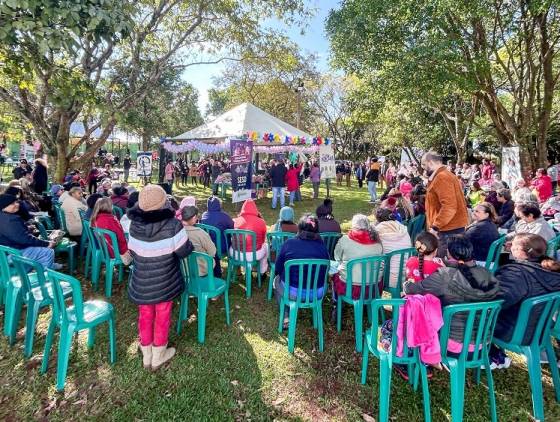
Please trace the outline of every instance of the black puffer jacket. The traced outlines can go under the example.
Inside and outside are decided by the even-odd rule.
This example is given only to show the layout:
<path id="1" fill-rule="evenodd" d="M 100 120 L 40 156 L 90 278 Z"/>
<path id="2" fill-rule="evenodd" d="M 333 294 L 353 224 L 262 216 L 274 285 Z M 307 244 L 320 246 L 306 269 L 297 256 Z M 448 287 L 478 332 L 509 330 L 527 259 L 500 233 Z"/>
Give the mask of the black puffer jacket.
<path id="1" fill-rule="evenodd" d="M 403 287 L 406 294 L 431 294 L 439 298 L 442 306 L 476 302 L 486 302 L 495 300 L 499 292 L 498 281 L 484 268 L 473 265 L 471 267 L 471 272 L 477 284 L 473 287 L 457 267 L 450 266 L 441 268 L 437 271 L 418 283 L 410 282 L 405 283 Z M 459 342 L 463 342 L 464 333 L 466 322 L 466 316 L 458 313 L 453 319 L 451 323 L 450 338 Z"/>
<path id="2" fill-rule="evenodd" d="M 131 221 L 129 242 L 128 246 L 133 257 L 134 269 L 128 292 L 131 301 L 137 304 L 155 304 L 172 300 L 183 292 L 184 283 L 180 268 L 180 259 L 185 257 L 192 252 L 193 248 L 181 223 L 174 216 L 174 212 L 170 209 L 166 209 L 144 212 L 136 205 L 127 214 Z"/>
<path id="3" fill-rule="evenodd" d="M 539 262 L 521 261 L 515 261 L 514 263 L 503 266 L 495 273 L 500 283 L 500 292 L 498 298 L 504 300 L 496 325 L 495 332 L 495 337 L 507 341 L 511 340 L 514 328 L 518 319 L 521 303 L 526 299 L 558 291 L 560 291 L 560 274 L 543 269 Z M 534 329 L 540 315 L 541 309 L 535 309 L 529 319 L 523 340 L 524 344 L 528 344 L 533 335 Z"/>

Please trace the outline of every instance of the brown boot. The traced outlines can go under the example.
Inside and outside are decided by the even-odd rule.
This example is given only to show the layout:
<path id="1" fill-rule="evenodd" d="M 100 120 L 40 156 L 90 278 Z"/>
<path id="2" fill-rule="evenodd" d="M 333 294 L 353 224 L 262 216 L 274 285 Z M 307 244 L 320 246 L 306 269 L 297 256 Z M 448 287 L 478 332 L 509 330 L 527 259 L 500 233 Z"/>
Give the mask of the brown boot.
<path id="1" fill-rule="evenodd" d="M 152 345 L 144 346 L 140 345 L 140 349 L 142 353 L 143 357 L 143 366 L 146 370 L 151 368 L 152 358 L 153 353 L 152 352 Z"/>
<path id="2" fill-rule="evenodd" d="M 175 355 L 176 349 L 174 348 L 167 348 L 167 345 L 157 347 L 152 345 L 152 354 L 151 367 L 153 371 L 159 369 L 163 364 L 167 362 Z"/>

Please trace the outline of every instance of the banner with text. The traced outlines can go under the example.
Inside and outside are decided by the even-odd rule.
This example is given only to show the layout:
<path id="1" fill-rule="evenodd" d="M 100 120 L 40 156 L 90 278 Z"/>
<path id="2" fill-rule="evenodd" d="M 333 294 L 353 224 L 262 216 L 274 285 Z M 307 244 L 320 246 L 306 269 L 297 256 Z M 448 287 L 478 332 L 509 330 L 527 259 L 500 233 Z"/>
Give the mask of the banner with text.
<path id="1" fill-rule="evenodd" d="M 152 172 L 152 163 L 153 159 L 152 152 L 137 152 L 137 177 L 147 177 L 151 176 Z"/>
<path id="2" fill-rule="evenodd" d="M 522 178 L 520 159 L 519 151 L 519 147 L 515 146 L 516 147 L 502 147 L 502 167 L 501 172 L 502 180 L 506 182 L 511 189 L 516 186 L 517 181 Z"/>
<path id="3" fill-rule="evenodd" d="M 320 165 L 321 179 L 332 179 L 336 177 L 335 166 L 335 159 L 333 150 L 331 145 L 320 145 L 319 153 L 320 157 Z"/>
<path id="4" fill-rule="evenodd" d="M 230 146 L 231 154 L 230 159 L 231 163 L 232 197 L 232 202 L 234 203 L 243 201 L 251 198 L 252 168 L 253 142 L 244 140 L 230 140 Z"/>

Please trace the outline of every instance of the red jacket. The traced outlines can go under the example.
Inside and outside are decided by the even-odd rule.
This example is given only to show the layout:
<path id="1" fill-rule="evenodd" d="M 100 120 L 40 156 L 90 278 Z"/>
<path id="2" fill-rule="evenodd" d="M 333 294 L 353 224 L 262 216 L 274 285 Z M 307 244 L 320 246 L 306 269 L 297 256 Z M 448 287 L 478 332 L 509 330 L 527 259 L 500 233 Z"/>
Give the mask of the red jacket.
<path id="1" fill-rule="evenodd" d="M 113 232 L 116 234 L 119 251 L 121 255 L 125 254 L 128 250 L 127 241 L 122 227 L 120 223 L 114 215 L 109 213 L 99 213 L 95 222 L 92 222 L 92 227 L 95 227 L 108 230 Z M 111 258 L 115 257 L 111 242 L 108 236 L 105 236 L 108 243 L 108 247 Z"/>
<path id="2" fill-rule="evenodd" d="M 287 171 L 286 176 L 287 189 L 289 192 L 296 191 L 299 187 L 299 185 L 298 176 L 302 168 L 303 164 L 300 164 L 300 166 L 292 168 Z"/>
<path id="3" fill-rule="evenodd" d="M 250 230 L 256 232 L 256 247 L 258 251 L 264 243 L 266 238 L 267 226 L 265 221 L 261 218 L 256 205 L 253 200 L 250 199 L 245 201 L 241 209 L 241 211 L 238 217 L 234 219 L 234 228 L 237 229 Z M 247 251 L 252 251 L 252 244 L 248 241 L 247 247 Z"/>
<path id="4" fill-rule="evenodd" d="M 537 191 L 538 195 L 539 202 L 544 202 L 549 199 L 552 195 L 552 180 L 549 175 L 544 175 L 539 177 L 533 181 L 533 185 Z"/>

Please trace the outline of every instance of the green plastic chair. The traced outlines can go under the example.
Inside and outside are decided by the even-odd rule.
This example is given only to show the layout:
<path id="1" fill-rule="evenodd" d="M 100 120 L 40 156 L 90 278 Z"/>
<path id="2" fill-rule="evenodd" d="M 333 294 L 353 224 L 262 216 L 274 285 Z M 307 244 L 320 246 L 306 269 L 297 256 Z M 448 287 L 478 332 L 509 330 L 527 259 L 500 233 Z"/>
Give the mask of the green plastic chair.
<path id="1" fill-rule="evenodd" d="M 401 297 L 402 288 L 402 284 L 405 280 L 406 275 L 405 268 L 406 263 L 409 258 L 417 255 L 418 251 L 414 248 L 406 248 L 404 249 L 396 250 L 385 255 L 386 260 L 383 279 L 384 283 L 384 290 L 390 293 L 393 299 L 397 299 Z M 398 266 L 397 278 L 395 287 L 390 287 L 391 271 L 395 266 Z"/>
<path id="2" fill-rule="evenodd" d="M 536 420 L 544 421 L 543 395 L 540 356 L 541 351 L 545 349 L 550 365 L 550 369 L 556 393 L 556 400 L 560 402 L 560 378 L 555 356 L 551 341 L 552 328 L 555 323 L 553 319 L 560 307 L 560 292 L 556 292 L 527 299 L 522 302 L 516 324 L 514 328 L 511 340 L 507 341 L 494 337 L 493 341 L 498 347 L 526 356 L 532 395 L 533 415 Z M 532 337 L 528 337 L 526 332 L 531 318 L 535 313 L 539 314 L 537 318 L 534 332 Z"/>
<path id="3" fill-rule="evenodd" d="M 113 204 L 112 210 L 112 214 L 115 216 L 120 220 L 124 214 L 123 210 L 121 208 L 114 205 Z"/>
<path id="4" fill-rule="evenodd" d="M 270 270 L 269 280 L 268 285 L 267 297 L 269 301 L 272 299 L 273 287 L 273 282 L 275 275 L 275 260 L 283 244 L 289 239 L 295 237 L 295 233 L 287 232 L 276 231 L 267 233 L 267 242 L 269 246 L 269 251 L 268 258 Z"/>
<path id="5" fill-rule="evenodd" d="M 178 321 L 177 324 L 177 333 L 180 334 L 182 323 L 188 316 L 188 300 L 190 296 L 196 297 L 198 306 L 198 342 L 204 345 L 205 339 L 206 317 L 208 301 L 223 294 L 224 298 L 227 325 L 230 325 L 229 287 L 226 281 L 219 278 L 214 277 L 212 269 L 214 261 L 212 257 L 207 254 L 200 252 L 193 252 L 187 258 L 182 259 L 182 269 L 186 284 L 185 289 L 182 295 Z M 199 270 L 198 264 L 200 261 L 205 262 L 209 271 L 206 276 L 201 276 Z"/>
<path id="6" fill-rule="evenodd" d="M 363 341 L 361 383 L 366 384 L 369 353 L 373 354 L 379 361 L 380 366 L 379 385 L 379 422 L 389 422 L 390 406 L 390 396 L 393 364 L 405 365 L 408 369 L 409 377 L 409 382 L 417 391 L 419 373 L 422 383 L 424 421 L 431 422 L 430 399 L 426 366 L 420 362 L 418 348 L 410 348 L 407 343 L 407 338 L 403 339 L 403 356 L 397 356 L 397 332 L 399 308 L 405 304 L 405 299 L 376 299 L 371 302 L 372 326 L 366 333 Z M 383 314 L 388 307 L 392 312 L 393 317 L 392 348 L 388 351 L 378 347 L 378 333 L 383 322 L 379 317 L 379 313 Z"/>
<path id="7" fill-rule="evenodd" d="M 408 233 L 413 244 L 416 240 L 416 237 L 423 231 L 426 226 L 426 217 L 424 214 L 420 214 L 408 221 L 407 227 Z"/>
<path id="8" fill-rule="evenodd" d="M 251 298 L 252 268 L 256 267 L 258 278 L 258 285 L 261 286 L 261 276 L 259 268 L 259 262 L 256 258 L 256 233 L 249 230 L 229 229 L 225 231 L 228 254 L 227 282 L 228 286 L 232 283 L 232 277 L 235 281 L 235 268 L 245 268 L 246 290 L 246 297 Z M 248 245 L 252 246 L 252 252 L 248 253 L 253 256 L 249 261 L 247 258 Z"/>
<path id="9" fill-rule="evenodd" d="M 101 246 L 95 237 L 89 221 L 82 220 L 82 228 L 88 239 L 88 247 L 86 251 L 86 259 L 84 265 L 84 276 L 87 278 L 91 268 L 91 274 L 92 284 L 95 290 L 97 291 L 101 269 L 101 265 L 103 257 L 103 252 Z"/>
<path id="10" fill-rule="evenodd" d="M 334 258 L 334 251 L 337 243 L 341 236 L 342 236 L 341 233 L 335 232 L 322 232 L 324 233 L 320 233 L 320 236 L 323 241 L 324 242 L 327 249 L 328 250 L 330 259 L 333 260 Z"/>
<path id="11" fill-rule="evenodd" d="M 84 330 L 89 330 L 88 341 L 88 348 L 92 348 L 94 344 L 96 327 L 107 321 L 109 328 L 109 341 L 110 363 L 114 364 L 116 360 L 116 342 L 114 310 L 112 304 L 99 300 L 83 301 L 80 282 L 74 277 L 48 269 L 48 278 L 53 287 L 53 315 L 48 329 L 41 368 L 43 375 L 48 369 L 49 356 L 56 327 L 60 330 L 60 336 L 57 360 L 57 377 L 56 388 L 59 392 L 64 389 L 72 340 L 75 333 Z M 66 307 L 66 296 L 64 288 L 67 284 L 70 288 L 70 292 L 72 304 Z"/>
<path id="12" fill-rule="evenodd" d="M 442 352 L 442 363 L 449 368 L 451 389 L 451 418 L 453 422 L 462 422 L 464 410 L 465 378 L 467 369 L 475 369 L 477 374 L 475 378 L 477 385 L 480 381 L 480 368 L 484 366 L 487 379 L 490 409 L 490 418 L 493 422 L 497 421 L 495 396 L 492 373 L 488 354 L 497 318 L 503 301 L 459 304 L 446 306 L 443 310 L 443 316 L 444 324 L 440 332 L 440 344 Z M 465 320 L 465 327 L 462 340 L 462 348 L 457 357 L 451 357 L 447 351 L 450 338 L 451 323 L 454 318 L 461 318 Z"/>
<path id="13" fill-rule="evenodd" d="M 294 298 L 289 296 L 290 284 L 287 279 L 284 286 L 284 292 L 280 302 L 280 306 L 278 332 L 282 334 L 283 328 L 283 322 L 285 305 L 289 307 L 288 348 L 289 353 L 294 353 L 296 327 L 298 310 L 310 308 L 313 314 L 313 327 L 318 330 L 319 346 L 319 352 L 324 350 L 323 329 L 322 304 L 328 286 L 327 281 L 328 272 L 330 265 L 330 260 L 312 259 L 295 259 L 286 261 L 284 275 L 288 278 L 293 267 L 295 267 L 298 275 L 298 281 L 297 296 Z M 318 288 L 320 279 L 321 271 L 324 272 L 323 278 L 324 294 L 318 298 Z"/>
<path id="14" fill-rule="evenodd" d="M 54 209 L 58 225 L 60 229 L 61 230 L 65 230 L 63 231 L 68 232 L 66 224 L 66 222 L 65 213 L 63 209 L 62 211 L 61 204 L 56 202 L 52 204 Z"/>
<path id="15" fill-rule="evenodd" d="M 216 227 L 209 225 L 201 223 L 196 223 L 195 226 L 200 228 L 206 232 L 210 236 L 216 247 L 216 254 L 220 260 L 224 257 L 222 253 L 222 249 L 221 234 L 220 230 Z"/>
<path id="16" fill-rule="evenodd" d="M 37 262 L 22 256 L 12 255 L 12 262 L 19 276 L 19 281 L 21 282 L 20 293 L 16 299 L 13 307 L 7 311 L 13 314 L 10 317 L 11 324 L 10 328 L 9 337 L 10 344 L 14 344 L 16 339 L 17 328 L 22 307 L 25 302 L 26 306 L 26 324 L 24 351 L 24 356 L 27 358 L 31 356 L 33 347 L 33 342 L 38 315 L 41 309 L 52 304 L 52 284 L 46 281 L 44 266 Z M 69 286 L 66 284 L 62 286 L 62 294 L 66 297 L 71 294 Z M 33 279 L 28 273 L 29 269 L 35 272 Z"/>
<path id="17" fill-rule="evenodd" d="M 554 238 L 552 239 L 547 242 L 547 254 L 548 256 L 556 259 L 558 251 L 559 248 L 560 250 L 560 234 L 559 234 Z"/>
<path id="18" fill-rule="evenodd" d="M 121 258 L 118 244 L 116 234 L 112 231 L 94 227 L 93 229 L 93 233 L 97 242 L 101 247 L 101 258 L 100 262 L 105 265 L 105 293 L 106 297 L 111 297 L 112 293 L 112 288 L 114 268 L 118 266 L 118 281 L 120 284 L 123 280 L 124 272 L 124 264 Z M 110 242 L 115 256 L 112 258 L 109 253 L 108 242 Z"/>
<path id="19" fill-rule="evenodd" d="M 491 274 L 495 274 L 499 267 L 499 261 L 503 248 L 503 246 L 506 240 L 506 235 L 504 234 L 494 241 L 491 245 L 485 263 L 485 267 Z"/>
<path id="20" fill-rule="evenodd" d="M 341 333 L 342 325 L 342 311 L 343 303 L 347 303 L 353 305 L 354 310 L 355 328 L 355 345 L 357 353 L 362 351 L 363 337 L 363 310 L 365 305 L 371 322 L 371 304 L 373 300 L 379 298 L 379 283 L 385 262 L 385 256 L 373 256 L 369 257 L 354 259 L 347 262 L 346 269 L 347 278 L 346 283 L 346 291 L 344 295 L 338 295 L 337 306 L 337 331 Z M 352 299 L 352 290 L 353 284 L 359 282 L 360 288 L 360 294 L 358 299 Z M 354 279 L 354 272 L 359 277 L 359 281 Z"/>
<path id="21" fill-rule="evenodd" d="M 21 283 L 15 269 L 8 259 L 10 255 L 22 256 L 22 254 L 20 250 L 0 245 L 0 305 L 4 305 L 5 309 L 10 309 L 13 305 L 14 297 L 17 296 Z M 8 336 L 11 323 L 9 318 L 12 314 L 4 310 L 4 326 L 3 330 L 5 335 Z"/>
<path id="22" fill-rule="evenodd" d="M 85 256 L 88 245 L 88 237 L 86 233 L 84 232 L 83 227 L 83 221 L 88 221 L 85 217 L 86 213 L 83 209 L 78 209 L 78 213 L 79 213 L 82 224 L 82 233 L 80 241 L 80 245 L 79 256 L 80 256 L 82 260 Z"/>
<path id="23" fill-rule="evenodd" d="M 66 254 L 68 259 L 68 265 L 70 273 L 73 274 L 75 270 L 75 251 L 77 243 L 67 238 L 64 238 L 54 247 L 55 255 L 62 253 Z M 34 224 L 38 229 L 40 234 L 40 238 L 44 240 L 49 240 L 49 234 L 44 225 L 39 221 L 35 221 Z"/>

